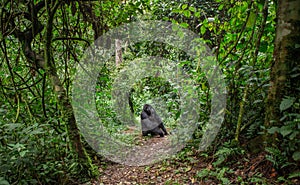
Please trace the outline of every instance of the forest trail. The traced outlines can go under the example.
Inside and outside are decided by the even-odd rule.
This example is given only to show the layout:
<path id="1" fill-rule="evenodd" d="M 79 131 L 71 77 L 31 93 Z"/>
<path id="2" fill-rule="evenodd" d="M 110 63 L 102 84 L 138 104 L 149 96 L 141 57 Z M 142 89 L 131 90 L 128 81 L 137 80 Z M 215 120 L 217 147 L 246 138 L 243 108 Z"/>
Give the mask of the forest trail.
<path id="1" fill-rule="evenodd" d="M 182 156 L 175 155 L 169 158 L 156 163 L 144 166 L 131 166 L 105 161 L 99 168 L 101 175 L 97 181 L 91 182 L 96 185 L 103 184 L 113 184 L 111 185 L 120 184 L 146 184 L 161 185 L 165 184 L 196 185 L 207 185 L 222 184 L 226 181 L 230 182 L 230 184 L 238 184 L 239 178 L 246 179 L 251 178 L 255 179 L 256 174 L 263 174 L 269 177 L 271 185 L 273 180 L 272 176 L 273 176 L 270 163 L 266 161 L 264 152 L 255 156 L 247 156 L 250 158 L 238 158 L 232 159 L 232 164 L 228 167 L 229 175 L 225 175 L 221 177 L 222 171 L 216 173 L 218 167 L 213 165 L 214 156 L 208 157 L 203 157 L 195 148 L 189 148 L 189 151 Z M 156 148 L 163 147 L 168 141 L 167 137 L 161 138 L 154 137 L 149 139 L 141 139 L 141 145 L 148 146 L 148 150 L 141 151 L 128 159 L 127 162 L 135 162 L 132 164 L 137 164 L 142 159 L 143 159 L 150 155 Z M 223 177 L 224 182 L 221 181 Z"/>
<path id="2" fill-rule="evenodd" d="M 100 168 L 101 175 L 99 179 L 95 184 L 153 184 L 157 185 L 162 184 L 168 184 L 168 182 L 172 184 L 176 183 L 181 184 L 197 184 L 195 178 L 197 171 L 206 168 L 208 164 L 204 162 L 200 162 L 194 155 L 194 157 L 190 156 L 188 159 L 176 160 L 168 159 L 152 164 L 145 166 L 130 166 L 109 162 L 106 168 Z M 168 150 L 167 146 L 169 141 L 167 137 L 161 138 L 154 137 L 146 140 L 141 140 L 140 146 L 141 145 L 143 149 L 129 157 L 125 162 L 132 162 L 132 164 L 147 163 L 152 160 L 153 153 L 159 150 L 163 149 Z M 215 184 L 211 181 L 207 181 L 207 184 Z M 150 160 L 148 161 L 142 161 L 143 160 Z M 185 161 L 188 160 L 189 162 Z"/>

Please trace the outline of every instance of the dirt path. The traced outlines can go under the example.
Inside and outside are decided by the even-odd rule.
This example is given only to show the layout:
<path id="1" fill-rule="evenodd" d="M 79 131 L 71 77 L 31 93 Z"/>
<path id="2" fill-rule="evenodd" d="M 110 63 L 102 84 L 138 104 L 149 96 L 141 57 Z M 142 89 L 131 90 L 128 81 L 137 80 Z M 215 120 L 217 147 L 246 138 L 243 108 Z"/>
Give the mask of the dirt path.
<path id="1" fill-rule="evenodd" d="M 168 137 L 158 138 L 160 137 L 146 138 L 146 139 L 141 137 L 139 142 L 138 151 L 131 150 L 126 154 L 127 158 L 121 161 L 124 164 L 130 164 L 128 165 L 124 165 L 111 162 L 107 162 L 107 167 L 100 168 L 101 176 L 95 184 L 153 184 L 157 185 L 162 184 L 173 184 L 176 182 L 179 184 L 198 184 L 194 178 L 198 170 L 206 168 L 207 164 L 204 162 L 200 162 L 196 157 L 189 156 L 191 157 L 185 156 L 190 159 L 177 160 L 173 158 L 168 159 L 160 161 L 154 164 L 151 161 L 155 158 L 165 158 L 168 156 L 157 156 L 154 154 L 162 150 L 167 153 L 173 149 L 170 143 L 170 138 Z M 208 181 L 207 184 L 213 184 L 212 182 Z M 140 166 L 140 164 L 146 164 L 147 166 L 144 165 Z"/>
<path id="2" fill-rule="evenodd" d="M 161 185 L 165 184 L 180 185 L 207 185 L 222 184 L 222 178 L 227 179 L 230 184 L 240 184 L 241 180 L 247 184 L 257 184 L 252 182 L 256 178 L 262 178 L 264 183 L 270 184 L 274 184 L 277 175 L 273 171 L 272 165 L 265 159 L 265 153 L 261 153 L 256 155 L 238 156 L 234 156 L 227 159 L 227 163 L 214 167 L 212 163 L 216 161 L 216 157 L 211 156 L 203 157 L 193 148 L 189 147 L 183 152 L 160 161 L 154 164 L 139 166 L 124 165 L 107 161 L 102 161 L 99 168 L 101 176 L 95 181 L 88 184 L 107 185 L 121 185 L 125 184 L 154 185 Z M 170 145 L 168 137 L 160 138 L 156 138 L 156 137 L 148 139 L 141 137 L 138 145 L 143 148 L 137 151 L 131 150 L 126 154 L 127 158 L 121 161 L 126 164 L 138 165 L 142 163 L 146 164 L 145 160 L 150 159 L 158 149 L 167 150 L 171 148 L 163 148 Z M 222 176 L 218 175 L 222 173 L 224 174 Z"/>
<path id="3" fill-rule="evenodd" d="M 158 163 L 148 166 L 140 167 L 126 166 L 118 164 L 111 164 L 105 169 L 101 171 L 103 175 L 100 178 L 96 184 L 130 184 L 151 184 L 155 185 L 170 184 L 178 184 L 182 185 L 187 184 L 194 184 L 192 185 L 201 184 L 214 184 L 212 180 L 209 180 L 205 182 L 196 182 L 195 176 L 198 170 L 205 168 L 207 164 L 203 163 L 188 163 L 184 162 L 167 160 L 163 162 L 163 164 Z"/>
<path id="4" fill-rule="evenodd" d="M 129 166 L 141 166 L 150 165 L 158 161 L 168 158 L 179 151 L 183 147 L 182 143 L 181 145 L 175 142 L 172 142 L 170 137 L 156 137 L 152 138 L 147 138 L 145 139 L 141 138 L 138 146 L 131 147 L 119 149 L 117 155 L 111 155 L 110 158 L 111 159 L 115 162 Z"/>
<path id="5" fill-rule="evenodd" d="M 154 164 L 146 166 L 128 166 L 106 161 L 100 167 L 101 176 L 95 181 L 88 184 L 103 185 L 123 185 L 125 184 L 132 185 L 136 184 L 141 185 L 163 185 L 167 184 L 174 185 L 208 185 L 223 184 L 219 176 L 222 172 L 220 171 L 225 169 L 222 167 L 212 167 L 213 158 L 209 157 L 205 159 L 195 152 L 192 148 L 190 152 L 186 152 L 184 156 L 170 158 Z M 258 179 L 262 179 L 262 181 L 266 184 L 276 184 L 276 174 L 272 173 L 272 168 L 265 159 L 264 154 L 259 154 L 248 158 L 244 157 L 232 159 L 231 164 L 226 166 L 227 171 L 222 178 L 226 178 L 230 184 L 240 184 L 241 181 L 247 184 L 257 184 L 253 180 Z M 204 170 L 212 173 L 201 177 L 199 176 L 199 172 Z M 300 181 L 295 180 L 294 183 L 300 183 Z"/>

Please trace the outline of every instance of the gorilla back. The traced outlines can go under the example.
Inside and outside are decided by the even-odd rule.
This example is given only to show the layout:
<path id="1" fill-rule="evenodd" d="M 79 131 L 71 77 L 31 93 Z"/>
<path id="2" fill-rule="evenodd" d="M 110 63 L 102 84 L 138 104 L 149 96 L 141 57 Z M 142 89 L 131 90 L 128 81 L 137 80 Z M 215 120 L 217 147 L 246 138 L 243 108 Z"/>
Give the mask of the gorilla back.
<path id="1" fill-rule="evenodd" d="M 145 104 L 143 108 L 143 110 L 141 114 L 141 118 L 142 134 L 144 136 L 148 136 L 146 135 L 151 134 L 151 136 L 158 135 L 160 135 L 160 137 L 164 137 L 164 135 L 168 135 L 168 132 L 167 132 L 161 119 L 156 112 L 152 106 L 148 104 Z"/>

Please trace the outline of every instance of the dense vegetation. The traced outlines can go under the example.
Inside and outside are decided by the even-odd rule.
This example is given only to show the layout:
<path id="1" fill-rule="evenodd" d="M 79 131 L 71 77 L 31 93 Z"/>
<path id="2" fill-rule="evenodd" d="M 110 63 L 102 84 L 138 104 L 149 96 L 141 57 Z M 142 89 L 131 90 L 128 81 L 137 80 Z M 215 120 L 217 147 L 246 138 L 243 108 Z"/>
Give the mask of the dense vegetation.
<path id="1" fill-rule="evenodd" d="M 159 166 L 146 166 L 135 169 L 144 174 L 153 170 L 166 173 L 172 169 L 179 174 L 187 173 L 192 177 L 176 181 L 162 181 L 171 184 L 187 184 L 197 182 L 223 184 L 246 184 L 250 183 L 267 184 L 271 183 L 294 184 L 299 183 L 300 173 L 300 82 L 299 51 L 300 31 L 300 0 L 290 2 L 265 0 L 231 1 L 208 0 L 180 1 L 149 0 L 125 1 L 84 1 L 32 0 L 20 1 L 3 0 L 0 4 L 0 22 L 1 26 L 0 43 L 0 184 L 75 184 L 91 181 L 108 182 L 103 180 L 104 169 L 116 165 L 95 152 L 79 131 L 74 114 L 72 87 L 78 65 L 82 64 L 86 49 L 100 36 L 121 25 L 131 22 L 145 20 L 162 20 L 192 31 L 202 38 L 212 51 L 225 78 L 227 94 L 225 116 L 221 129 L 211 146 L 205 151 L 198 150 L 205 126 L 209 119 L 211 108 L 211 91 L 209 82 L 195 60 L 178 48 L 167 44 L 153 41 L 139 42 L 129 46 L 123 43 L 120 51 L 122 59 L 118 61 L 114 56 L 101 66 L 95 89 L 95 103 L 102 122 L 110 135 L 128 144 L 139 144 L 152 140 L 148 138 L 141 138 L 141 132 L 133 126 L 139 123 L 139 115 L 145 102 L 153 104 L 161 114 L 168 129 L 172 130 L 178 127 L 178 120 L 181 115 L 181 97 L 174 84 L 157 74 L 135 81 L 128 90 L 128 99 L 121 102 L 114 102 L 113 93 L 115 80 L 126 80 L 116 77 L 134 61 L 147 56 L 156 56 L 174 62 L 185 70 L 194 81 L 193 91 L 197 96 L 197 106 L 199 119 L 192 136 L 187 142 L 187 146 L 176 155 L 159 163 Z M 112 106 L 123 103 L 126 108 L 125 112 L 129 119 L 134 118 L 134 124 L 130 126 L 123 124 L 118 112 Z M 156 177 L 148 181 L 133 181 L 147 184 L 155 181 Z M 290 12 L 285 12 L 283 6 L 289 7 Z M 164 102 L 164 106 L 160 108 L 158 102 Z"/>

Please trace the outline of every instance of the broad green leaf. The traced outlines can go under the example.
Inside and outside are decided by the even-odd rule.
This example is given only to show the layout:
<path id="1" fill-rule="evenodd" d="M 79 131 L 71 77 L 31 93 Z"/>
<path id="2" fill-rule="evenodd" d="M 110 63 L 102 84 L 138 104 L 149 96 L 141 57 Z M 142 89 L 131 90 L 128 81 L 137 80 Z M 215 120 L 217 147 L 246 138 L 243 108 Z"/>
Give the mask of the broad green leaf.
<path id="1" fill-rule="evenodd" d="M 175 31 L 179 30 L 178 24 L 177 26 L 174 22 L 172 26 L 172 31 Z"/>
<path id="2" fill-rule="evenodd" d="M 280 135 L 281 133 L 283 137 L 284 137 L 290 134 L 293 130 L 290 126 L 284 126 L 280 128 Z"/>
<path id="3" fill-rule="evenodd" d="M 0 177 L 0 184 L 3 185 L 10 185 L 9 182 L 2 177 Z"/>
<path id="4" fill-rule="evenodd" d="M 19 153 L 21 157 L 24 157 L 28 151 L 26 150 L 24 150 Z"/>
<path id="5" fill-rule="evenodd" d="M 280 111 L 283 111 L 291 107 L 295 101 L 297 99 L 293 97 L 286 97 L 288 98 L 284 98 L 281 103 L 280 106 Z"/>
<path id="6" fill-rule="evenodd" d="M 270 127 L 272 128 L 268 129 L 268 133 L 273 134 L 274 134 L 274 133 L 279 131 L 279 128 L 277 127 Z"/>
<path id="7" fill-rule="evenodd" d="M 293 131 L 289 137 L 290 140 L 292 140 L 296 138 L 299 134 L 299 131 Z"/>
<path id="8" fill-rule="evenodd" d="M 220 4 L 220 7 L 219 5 L 218 10 L 222 10 L 224 6 L 224 4 Z"/>
<path id="9" fill-rule="evenodd" d="M 188 10 L 184 10 L 183 13 L 185 16 L 189 18 L 191 16 L 191 12 Z"/>
<path id="10" fill-rule="evenodd" d="M 201 26 L 200 31 L 202 35 L 204 35 L 206 31 L 206 28 L 203 26 Z"/>
<path id="11" fill-rule="evenodd" d="M 180 26 L 184 28 L 188 28 L 189 25 L 186 23 L 181 23 Z"/>
<path id="12" fill-rule="evenodd" d="M 180 9 L 173 9 L 172 12 L 175 13 L 181 13 L 183 11 Z"/>
<path id="13" fill-rule="evenodd" d="M 237 18 L 235 17 L 234 17 L 230 20 L 230 24 L 233 26 L 236 25 Z"/>
<path id="14" fill-rule="evenodd" d="M 195 12 L 196 10 L 194 7 L 190 6 L 189 9 L 191 12 Z"/>
<path id="15" fill-rule="evenodd" d="M 300 159 L 300 151 L 297 151 L 293 153 L 292 157 L 295 161 L 299 161 Z"/>
<path id="16" fill-rule="evenodd" d="M 183 11 L 184 10 L 189 6 L 187 4 L 183 4 L 182 7 Z"/>

